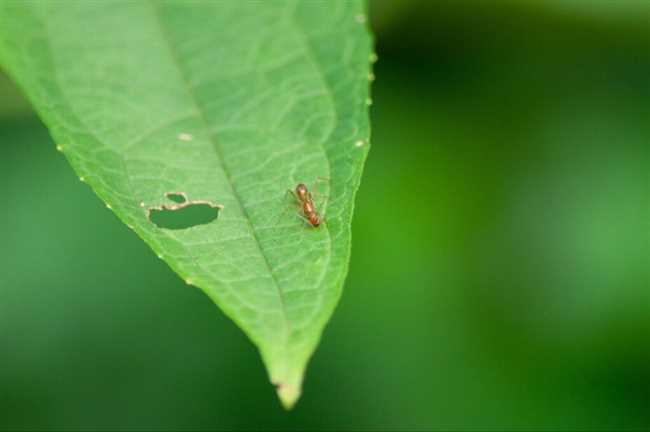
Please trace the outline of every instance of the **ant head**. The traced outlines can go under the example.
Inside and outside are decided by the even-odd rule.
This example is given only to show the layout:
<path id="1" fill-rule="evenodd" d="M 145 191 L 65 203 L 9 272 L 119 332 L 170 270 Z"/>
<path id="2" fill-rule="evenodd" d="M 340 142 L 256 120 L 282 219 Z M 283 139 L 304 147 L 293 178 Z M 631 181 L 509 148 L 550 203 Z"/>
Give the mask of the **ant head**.
<path id="1" fill-rule="evenodd" d="M 308 190 L 305 184 L 301 183 L 299 183 L 296 187 L 295 192 L 296 190 L 296 194 L 300 197 L 303 197 L 307 195 L 308 191 Z"/>

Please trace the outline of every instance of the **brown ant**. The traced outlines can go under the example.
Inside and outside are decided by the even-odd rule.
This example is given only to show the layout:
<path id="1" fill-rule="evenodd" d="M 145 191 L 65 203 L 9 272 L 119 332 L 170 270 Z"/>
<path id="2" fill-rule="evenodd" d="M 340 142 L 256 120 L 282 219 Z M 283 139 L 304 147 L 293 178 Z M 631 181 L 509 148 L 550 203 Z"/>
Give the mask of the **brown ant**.
<path id="1" fill-rule="evenodd" d="M 319 227 L 323 221 L 323 218 L 317 213 L 313 199 L 312 193 L 310 193 L 307 187 L 304 183 L 299 183 L 295 188 L 295 190 L 287 190 L 287 194 L 293 195 L 300 205 L 304 216 L 298 216 L 300 217 L 308 222 L 312 227 Z"/>

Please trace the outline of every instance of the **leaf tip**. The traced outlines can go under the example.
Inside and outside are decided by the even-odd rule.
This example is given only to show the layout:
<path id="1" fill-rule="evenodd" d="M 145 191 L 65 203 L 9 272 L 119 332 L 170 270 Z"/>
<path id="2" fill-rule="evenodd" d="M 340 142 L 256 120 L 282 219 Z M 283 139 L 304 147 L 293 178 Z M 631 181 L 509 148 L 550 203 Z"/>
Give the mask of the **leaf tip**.
<path id="1" fill-rule="evenodd" d="M 300 397 L 301 393 L 300 387 L 292 384 L 284 383 L 274 383 L 276 391 L 281 403 L 285 410 L 290 410 L 293 408 Z"/>

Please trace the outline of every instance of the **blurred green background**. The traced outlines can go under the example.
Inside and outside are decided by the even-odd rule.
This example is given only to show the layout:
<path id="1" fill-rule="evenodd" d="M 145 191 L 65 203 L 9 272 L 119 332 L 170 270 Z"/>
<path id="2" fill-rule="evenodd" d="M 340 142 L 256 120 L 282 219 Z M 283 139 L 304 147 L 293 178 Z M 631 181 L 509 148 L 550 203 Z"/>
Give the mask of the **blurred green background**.
<path id="1" fill-rule="evenodd" d="M 386 1 L 370 3 L 378 53 L 372 110 L 373 144 L 356 207 L 351 270 L 341 302 L 310 365 L 302 399 L 292 413 L 282 411 L 252 343 L 199 290 L 188 287 L 100 202 L 75 176 L 29 108 L 6 78 L 0 78 L 0 179 L 4 200 L 0 218 L 0 429 L 371 429 L 375 430 L 448 429 L 605 429 L 650 429 L 650 282 L 648 182 L 650 134 L 650 3 L 643 1 L 606 1 L 550 0 L 546 2 Z"/>

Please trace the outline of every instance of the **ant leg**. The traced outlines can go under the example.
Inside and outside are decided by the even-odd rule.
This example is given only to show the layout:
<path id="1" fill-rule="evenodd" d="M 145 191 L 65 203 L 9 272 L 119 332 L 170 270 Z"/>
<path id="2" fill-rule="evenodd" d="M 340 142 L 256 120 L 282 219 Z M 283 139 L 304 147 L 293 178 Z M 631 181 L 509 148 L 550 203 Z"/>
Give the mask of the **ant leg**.
<path id="1" fill-rule="evenodd" d="M 321 217 L 322 215 L 323 219 L 325 218 L 326 208 L 328 207 L 326 207 L 329 197 L 327 196 L 326 195 L 324 201 L 320 204 L 320 208 L 322 209 Z"/>
<path id="2" fill-rule="evenodd" d="M 318 177 L 314 185 L 313 191 L 314 189 L 313 196 L 322 197 L 323 201 L 319 204 L 318 208 L 322 209 L 323 213 L 323 217 L 324 216 L 325 206 L 329 199 L 329 195 L 326 195 L 318 193 L 317 190 L 318 184 L 322 182 L 331 179 L 322 177 Z"/>
<path id="3" fill-rule="evenodd" d="M 312 196 L 318 197 L 322 197 L 326 200 L 319 206 L 319 208 L 325 205 L 323 204 L 326 203 L 330 196 L 322 194 L 318 193 L 317 188 L 318 190 L 318 185 L 322 182 L 326 180 L 330 180 L 329 178 L 319 177 L 318 176 L 315 183 L 314 183 Z"/>
<path id="4" fill-rule="evenodd" d="M 298 213 L 295 215 L 303 221 L 310 226 L 311 226 L 311 224 L 307 218 L 302 215 Z"/>
<path id="5" fill-rule="evenodd" d="M 297 202 L 298 201 L 294 191 L 290 189 L 287 189 L 284 194 L 282 200 L 282 201 L 286 201 L 286 199 L 287 195 L 291 195 L 296 201 Z M 276 225 L 281 218 L 285 216 L 287 212 L 292 208 L 288 206 L 286 206 L 282 213 L 277 217 L 274 223 Z"/>
<path id="6" fill-rule="evenodd" d="M 332 179 L 321 177 L 317 177 L 316 180 L 313 185 L 313 195 L 317 195 L 317 189 L 319 184 L 325 181 L 329 181 Z"/>
<path id="7" fill-rule="evenodd" d="M 297 200 L 297 198 L 294 191 L 292 189 L 287 189 L 285 192 L 284 196 L 283 194 L 283 200 L 286 200 L 287 195 L 291 195 L 293 197 Z"/>

